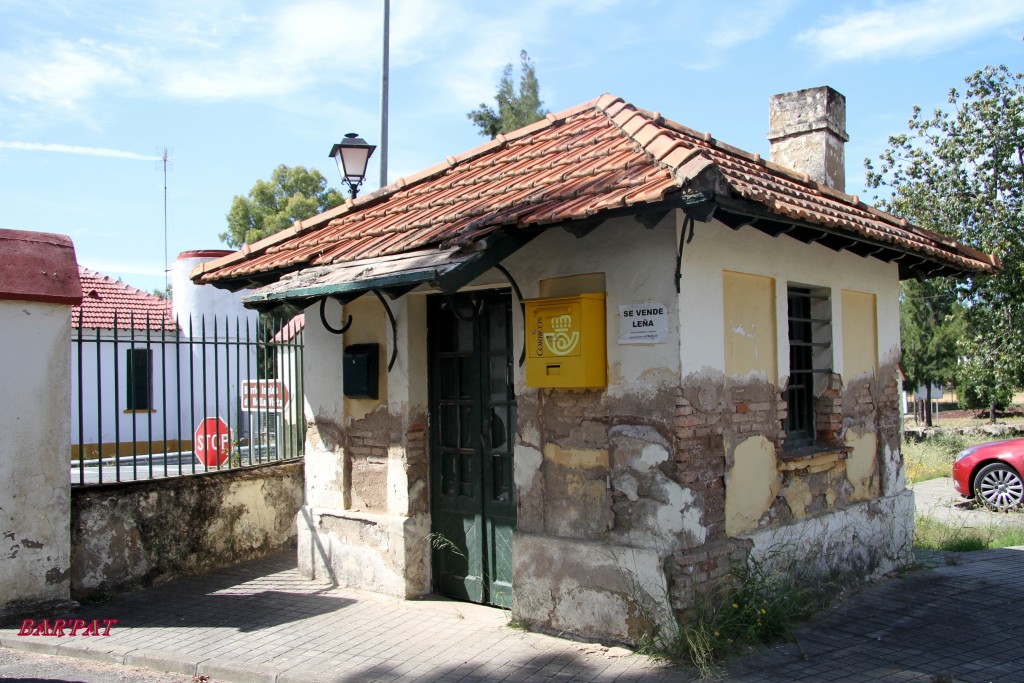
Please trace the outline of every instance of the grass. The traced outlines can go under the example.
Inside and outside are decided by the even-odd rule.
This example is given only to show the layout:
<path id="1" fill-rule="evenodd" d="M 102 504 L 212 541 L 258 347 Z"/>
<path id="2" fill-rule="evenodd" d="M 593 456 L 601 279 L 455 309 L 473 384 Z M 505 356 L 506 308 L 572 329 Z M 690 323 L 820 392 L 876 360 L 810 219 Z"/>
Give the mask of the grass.
<path id="1" fill-rule="evenodd" d="M 952 466 L 957 453 L 971 445 L 993 440 L 992 436 L 968 436 L 953 434 L 940 434 L 917 442 L 904 440 L 902 447 L 907 479 L 910 483 L 914 483 L 951 475 Z"/>
<path id="2" fill-rule="evenodd" d="M 720 666 L 729 656 L 746 651 L 749 647 L 790 639 L 798 623 L 823 608 L 838 591 L 837 584 L 820 581 L 809 585 L 801 583 L 793 571 L 770 570 L 765 564 L 752 559 L 747 564 L 736 566 L 718 586 L 700 599 L 689 615 L 689 621 L 678 623 L 675 633 L 667 634 L 654 633 L 640 652 L 696 667 L 702 679 L 716 679 L 721 677 Z"/>
<path id="3" fill-rule="evenodd" d="M 928 516 L 918 515 L 915 520 L 914 547 L 919 549 L 965 552 L 1024 545 L 1024 526 L 991 523 L 972 526 L 964 524 L 948 523 Z"/>

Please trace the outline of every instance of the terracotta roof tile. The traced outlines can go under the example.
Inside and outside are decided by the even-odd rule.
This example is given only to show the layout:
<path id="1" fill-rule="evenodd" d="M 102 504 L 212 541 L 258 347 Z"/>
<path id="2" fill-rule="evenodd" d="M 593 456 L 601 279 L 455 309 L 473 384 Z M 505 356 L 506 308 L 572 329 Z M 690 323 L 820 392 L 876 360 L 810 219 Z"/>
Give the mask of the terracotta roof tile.
<path id="1" fill-rule="evenodd" d="M 701 133 L 636 107 L 608 94 L 486 143 L 386 187 L 307 220 L 230 255 L 198 266 L 191 275 L 198 281 L 239 285 L 253 278 L 264 282 L 290 270 L 397 253 L 432 246 L 460 246 L 499 229 L 530 228 L 584 218 L 623 207 L 663 201 L 691 189 L 705 173 L 713 172 L 731 197 L 753 202 L 783 222 L 790 220 L 821 226 L 854 240 L 879 242 L 928 260 L 949 271 L 988 272 L 999 266 L 994 258 L 917 228 L 842 193 L 819 186 L 804 175 L 715 140 L 709 133 Z"/>
<path id="2" fill-rule="evenodd" d="M 290 342 L 296 339 L 304 331 L 304 313 L 300 313 L 291 318 L 269 341 L 270 344 L 280 344 Z"/>
<path id="3" fill-rule="evenodd" d="M 79 265 L 83 297 L 81 306 L 72 306 L 72 328 L 103 329 L 114 329 L 116 315 L 116 329 L 123 330 L 177 331 L 178 327 L 175 321 L 171 301 L 140 290 Z"/>

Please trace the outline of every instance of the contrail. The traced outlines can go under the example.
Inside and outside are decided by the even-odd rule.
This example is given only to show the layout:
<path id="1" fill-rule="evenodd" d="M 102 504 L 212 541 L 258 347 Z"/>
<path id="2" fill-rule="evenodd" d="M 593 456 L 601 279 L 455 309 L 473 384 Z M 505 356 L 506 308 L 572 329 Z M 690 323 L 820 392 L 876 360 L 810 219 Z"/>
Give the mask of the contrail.
<path id="1" fill-rule="evenodd" d="M 13 141 L 0 141 L 0 149 L 4 148 L 28 151 L 37 151 L 87 155 L 145 161 L 161 161 L 161 156 L 148 156 L 128 151 L 107 148 L 79 146 L 53 143 L 33 143 Z"/>

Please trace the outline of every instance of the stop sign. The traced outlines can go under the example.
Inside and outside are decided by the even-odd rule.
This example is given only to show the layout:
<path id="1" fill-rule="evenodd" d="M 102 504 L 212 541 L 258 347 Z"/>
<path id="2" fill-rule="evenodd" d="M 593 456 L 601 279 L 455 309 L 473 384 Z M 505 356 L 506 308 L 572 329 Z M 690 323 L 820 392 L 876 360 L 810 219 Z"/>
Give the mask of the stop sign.
<path id="1" fill-rule="evenodd" d="M 197 459 L 206 466 L 215 466 L 222 465 L 229 455 L 231 448 L 232 434 L 227 424 L 219 417 L 206 417 L 198 426 L 194 435 L 194 453 Z"/>

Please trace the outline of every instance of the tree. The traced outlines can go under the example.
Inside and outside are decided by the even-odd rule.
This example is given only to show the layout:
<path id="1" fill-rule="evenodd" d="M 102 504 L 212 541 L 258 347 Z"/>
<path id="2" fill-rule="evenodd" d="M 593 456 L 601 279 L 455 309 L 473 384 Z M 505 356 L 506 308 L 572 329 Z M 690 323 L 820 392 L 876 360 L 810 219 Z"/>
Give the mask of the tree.
<path id="1" fill-rule="evenodd" d="M 289 227 L 297 220 L 305 219 L 339 205 L 344 201 L 343 197 L 336 189 L 328 188 L 326 180 L 319 171 L 301 166 L 289 167 L 283 164 L 274 169 L 270 181 L 258 180 L 246 197 L 235 195 L 230 210 L 226 217 L 229 231 L 219 234 L 219 239 L 232 247 L 239 248 Z"/>
<path id="2" fill-rule="evenodd" d="M 903 283 L 900 296 L 902 362 L 907 378 L 908 388 L 913 391 L 922 386 L 926 387 L 925 406 L 925 426 L 932 426 L 931 387 L 935 384 L 955 381 L 958 365 L 958 340 L 962 335 L 961 308 L 954 289 L 944 280 L 918 281 L 912 280 Z"/>
<path id="3" fill-rule="evenodd" d="M 520 51 L 521 69 L 518 94 L 513 86 L 512 75 L 513 63 L 506 64 L 495 97 L 497 107 L 496 111 L 483 102 L 477 110 L 469 112 L 467 116 L 480 130 L 481 135 L 488 136 L 492 139 L 501 134 L 510 132 L 540 120 L 548 113 L 542 106 L 539 93 L 539 83 L 536 76 L 535 68 L 526 51 Z"/>
<path id="4" fill-rule="evenodd" d="M 888 189 L 890 194 L 878 202 L 890 211 L 935 232 L 943 233 L 1000 258 L 1003 270 L 987 278 L 968 278 L 956 287 L 964 306 L 965 332 L 960 341 L 960 353 L 966 360 L 962 367 L 988 388 L 982 393 L 992 397 L 990 419 L 995 420 L 995 399 L 1001 392 L 1024 383 L 1024 336 L 1020 327 L 1024 321 L 1024 81 L 1022 74 L 1009 71 L 1006 66 L 987 66 L 967 77 L 964 94 L 950 88 L 948 101 L 954 107 L 950 113 L 937 108 L 929 118 L 916 106 L 905 133 L 890 137 L 877 171 L 866 159 L 868 186 Z"/>

